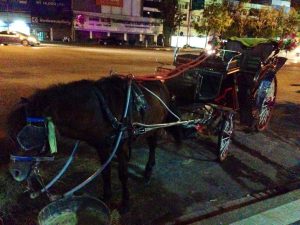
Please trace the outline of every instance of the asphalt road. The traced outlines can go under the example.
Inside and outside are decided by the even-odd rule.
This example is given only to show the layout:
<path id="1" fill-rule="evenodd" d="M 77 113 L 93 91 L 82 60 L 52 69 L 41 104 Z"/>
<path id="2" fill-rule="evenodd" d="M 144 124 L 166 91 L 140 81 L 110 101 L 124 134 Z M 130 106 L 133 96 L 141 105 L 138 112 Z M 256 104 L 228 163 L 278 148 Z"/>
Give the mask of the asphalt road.
<path id="1" fill-rule="evenodd" d="M 278 102 L 270 128 L 264 133 L 246 133 L 238 129 L 236 133 L 228 159 L 222 164 L 215 162 L 216 156 L 213 143 L 196 140 L 186 140 L 180 149 L 168 139 L 164 139 L 159 146 L 156 169 L 150 186 L 145 187 L 141 182 L 140 175 L 145 163 L 146 156 L 142 146 L 136 146 L 130 168 L 132 178 L 129 182 L 133 206 L 130 214 L 121 219 L 127 224 L 162 224 L 172 221 L 178 217 L 202 210 L 263 191 L 272 189 L 300 180 L 300 174 L 300 125 L 299 108 L 300 100 L 299 64 L 297 59 L 289 62 L 278 74 Z M 5 135 L 3 130 L 4 126 L 5 116 L 10 109 L 18 100 L 20 96 L 26 96 L 30 94 L 37 88 L 43 88 L 51 84 L 81 79 L 98 79 L 112 72 L 137 75 L 154 73 L 156 66 L 172 63 L 173 51 L 84 47 L 52 45 L 47 45 L 39 47 L 0 46 L 0 132 L 0 137 Z M 120 193 L 120 187 L 116 185 L 115 190 Z"/>

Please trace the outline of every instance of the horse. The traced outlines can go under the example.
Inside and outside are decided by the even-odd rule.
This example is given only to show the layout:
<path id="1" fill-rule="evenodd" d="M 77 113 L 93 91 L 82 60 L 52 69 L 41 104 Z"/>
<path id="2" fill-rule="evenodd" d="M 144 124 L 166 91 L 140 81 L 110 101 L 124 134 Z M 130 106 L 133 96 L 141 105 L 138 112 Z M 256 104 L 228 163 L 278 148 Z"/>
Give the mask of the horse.
<path id="1" fill-rule="evenodd" d="M 86 142 L 90 146 L 96 149 L 100 160 L 101 164 L 105 164 L 111 155 L 112 149 L 111 137 L 116 136 L 119 127 L 123 127 L 127 133 L 122 139 L 119 146 L 116 154 L 118 163 L 118 171 L 119 177 L 122 187 L 122 193 L 121 210 L 126 211 L 129 209 L 129 193 L 127 185 L 128 175 L 128 156 L 134 135 L 131 125 L 133 121 L 145 124 L 155 124 L 164 123 L 175 120 L 174 114 L 170 114 L 171 98 L 168 90 L 162 81 L 135 81 L 130 78 L 125 78 L 119 75 L 113 75 L 97 80 L 84 80 L 76 81 L 66 84 L 59 84 L 51 86 L 45 89 L 38 90 L 32 95 L 18 104 L 16 108 L 9 113 L 7 121 L 7 133 L 16 146 L 12 154 L 14 156 L 39 157 L 43 157 L 51 155 L 49 148 L 49 144 L 45 137 L 44 138 L 48 144 L 39 147 L 24 151 L 21 147 L 18 138 L 20 133 L 28 123 L 28 118 L 51 118 L 55 127 L 56 132 L 61 136 Z M 153 130 L 140 135 L 144 137 L 147 142 L 149 149 L 149 154 L 147 163 L 145 167 L 144 176 L 145 180 L 149 181 L 155 161 L 155 151 L 157 144 L 159 130 Z M 33 170 L 33 163 L 26 164 L 21 160 L 12 160 L 10 172 L 15 180 L 20 181 L 25 181 L 29 178 Z M 109 163 L 106 168 L 102 171 L 103 187 L 103 200 L 108 203 L 112 196 L 111 187 L 111 167 Z M 122 114 L 127 101 L 127 97 L 129 81 L 134 84 L 132 87 L 132 96 L 129 100 L 129 116 L 126 121 L 122 121 Z M 176 133 L 171 128 L 171 133 L 177 140 Z M 17 165 L 22 163 L 22 167 Z"/>

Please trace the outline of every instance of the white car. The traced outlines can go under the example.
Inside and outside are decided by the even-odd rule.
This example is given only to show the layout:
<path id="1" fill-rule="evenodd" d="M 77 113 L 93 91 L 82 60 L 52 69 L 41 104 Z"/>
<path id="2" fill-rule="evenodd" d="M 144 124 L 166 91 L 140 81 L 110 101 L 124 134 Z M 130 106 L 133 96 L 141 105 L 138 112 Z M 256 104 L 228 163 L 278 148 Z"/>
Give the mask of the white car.
<path id="1" fill-rule="evenodd" d="M 35 46 L 40 44 L 40 43 L 34 36 L 28 35 L 21 33 L 17 32 L 5 31 L 1 31 L 0 34 L 0 44 L 8 45 L 9 44 L 21 44 L 24 46 Z"/>

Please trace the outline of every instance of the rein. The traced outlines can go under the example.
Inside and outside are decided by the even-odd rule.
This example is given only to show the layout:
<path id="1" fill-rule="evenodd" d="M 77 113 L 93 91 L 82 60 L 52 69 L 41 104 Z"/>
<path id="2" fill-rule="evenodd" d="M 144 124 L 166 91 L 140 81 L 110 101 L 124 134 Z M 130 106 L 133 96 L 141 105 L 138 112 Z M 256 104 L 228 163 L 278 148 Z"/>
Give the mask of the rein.
<path id="1" fill-rule="evenodd" d="M 132 77 L 129 77 L 128 82 L 127 93 L 124 111 L 120 122 L 113 115 L 110 111 L 106 103 L 102 94 L 98 92 L 96 94 L 100 102 L 104 107 L 102 109 L 111 122 L 113 127 L 117 130 L 117 135 L 115 135 L 112 153 L 104 164 L 89 177 L 81 183 L 74 187 L 63 195 L 63 197 L 69 197 L 95 179 L 109 164 L 113 158 L 116 154 L 124 134 L 128 129 L 128 125 L 126 121 L 128 120 L 129 111 L 131 99 L 133 94 L 133 81 Z M 31 198 L 36 198 L 41 194 L 46 192 L 49 196 L 48 190 L 61 178 L 68 168 L 72 162 L 77 151 L 80 141 L 77 140 L 73 148 L 72 152 L 67 161 L 61 169 L 53 179 L 45 186 L 42 181 L 38 171 L 37 166 L 39 162 L 48 161 L 52 161 L 56 158 L 54 156 L 50 157 L 42 157 L 20 156 L 11 155 L 11 160 L 15 162 L 17 161 L 26 162 L 35 162 L 34 167 L 37 168 L 33 170 L 33 174 L 36 175 L 39 181 L 43 188 L 41 190 L 31 193 Z M 178 125 L 188 125 L 199 122 L 201 120 L 195 120 L 181 121 L 179 117 L 173 112 L 171 110 L 162 99 L 153 92 L 140 84 L 141 87 L 155 97 L 174 117 L 179 120 L 176 122 L 161 124 L 153 124 L 149 125 L 141 123 L 132 123 L 131 125 L 134 130 L 133 134 L 138 135 L 154 129 L 156 129 Z M 26 121 L 29 123 L 45 123 L 45 119 L 41 118 L 27 117 Z"/>
<path id="2" fill-rule="evenodd" d="M 111 161 L 115 155 L 121 142 L 124 131 L 128 128 L 122 122 L 126 121 L 128 114 L 130 101 L 131 97 L 132 87 L 132 79 L 128 79 L 128 87 L 127 92 L 126 103 L 122 118 L 121 123 L 117 122 L 115 117 L 111 114 L 108 116 L 113 120 L 115 120 L 115 125 L 118 124 L 118 134 L 115 140 L 114 147 L 112 152 L 110 156 L 107 160 L 97 171 L 84 181 L 67 192 L 63 196 L 65 197 L 72 196 L 74 192 L 78 191 L 80 189 L 85 186 L 97 177 L 108 165 Z M 47 185 L 43 185 L 43 183 L 40 177 L 38 169 L 33 170 L 43 188 L 39 191 L 31 193 L 31 198 L 37 198 L 40 194 L 45 192 L 48 193 L 48 190 L 61 178 L 68 168 L 72 162 L 74 158 L 74 156 L 78 149 L 79 141 L 76 141 L 72 153 L 63 167 L 58 173 Z M 55 157 L 39 157 L 23 156 L 19 156 L 11 155 L 11 160 L 15 162 L 15 161 L 28 162 L 35 162 L 35 168 L 39 162 L 46 161 L 53 161 Z M 44 118 L 27 118 L 27 122 L 37 122 L 39 123 L 44 122 Z M 96 96 L 101 100 L 101 104 L 105 100 L 98 95 Z M 109 111 L 107 109 L 105 112 Z"/>
<path id="3" fill-rule="evenodd" d="M 126 127 L 125 126 L 121 126 L 119 129 L 119 132 L 115 140 L 114 148 L 110 156 L 107 160 L 97 171 L 84 181 L 83 182 L 64 194 L 64 197 L 68 197 L 74 195 L 72 194 L 85 186 L 97 177 L 107 166 L 111 161 L 115 155 L 117 151 L 121 141 L 122 137 L 123 134 L 126 129 Z M 128 85 L 127 94 L 126 103 L 122 118 L 121 123 L 121 125 L 123 121 L 125 121 L 128 115 L 129 105 L 131 97 L 132 84 L 132 80 L 131 77 L 128 81 Z"/>
<path id="4" fill-rule="evenodd" d="M 10 159 L 14 162 L 18 161 L 21 162 L 39 162 L 50 161 L 54 161 L 55 157 L 54 156 L 50 157 L 38 157 L 24 156 L 20 156 L 10 155 Z"/>

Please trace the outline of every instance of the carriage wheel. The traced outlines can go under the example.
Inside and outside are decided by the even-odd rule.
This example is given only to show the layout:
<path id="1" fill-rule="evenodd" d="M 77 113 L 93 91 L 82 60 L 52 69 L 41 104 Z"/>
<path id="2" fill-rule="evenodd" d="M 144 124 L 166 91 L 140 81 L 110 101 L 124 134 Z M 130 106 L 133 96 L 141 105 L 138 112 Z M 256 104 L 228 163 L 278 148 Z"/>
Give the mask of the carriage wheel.
<path id="1" fill-rule="evenodd" d="M 275 103 L 277 90 L 277 80 L 275 76 L 274 78 L 271 82 L 263 80 L 255 94 L 254 102 L 255 106 L 253 111 L 254 121 L 254 126 L 257 131 L 262 131 L 266 129 L 270 120 Z"/>
<path id="2" fill-rule="evenodd" d="M 221 162 L 225 160 L 227 156 L 229 151 L 229 147 L 234 128 L 234 120 L 233 118 L 234 114 L 232 113 L 228 113 L 221 122 L 221 128 L 218 137 L 218 158 Z"/>

